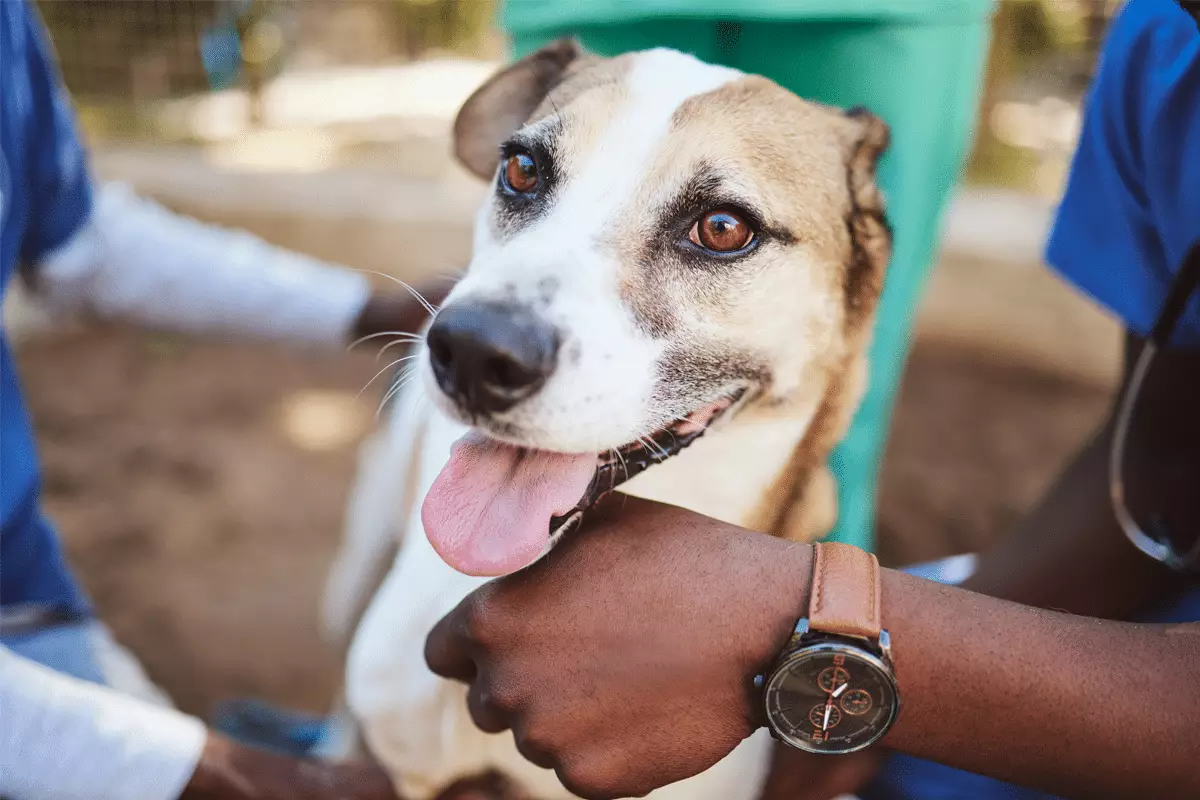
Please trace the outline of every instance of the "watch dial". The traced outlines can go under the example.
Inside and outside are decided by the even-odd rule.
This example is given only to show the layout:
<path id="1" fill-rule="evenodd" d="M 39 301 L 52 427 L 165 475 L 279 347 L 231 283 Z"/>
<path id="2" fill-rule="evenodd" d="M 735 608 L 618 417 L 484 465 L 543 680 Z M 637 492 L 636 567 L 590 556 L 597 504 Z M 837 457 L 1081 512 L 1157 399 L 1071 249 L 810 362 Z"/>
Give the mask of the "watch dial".
<path id="1" fill-rule="evenodd" d="M 800 652 L 775 671 L 765 689 L 766 711 L 777 733 L 796 746 L 813 752 L 830 753 L 850 752 L 869 745 L 883 734 L 894 719 L 897 699 L 894 682 L 881 661 L 855 647 L 833 643 L 826 643 Z"/>

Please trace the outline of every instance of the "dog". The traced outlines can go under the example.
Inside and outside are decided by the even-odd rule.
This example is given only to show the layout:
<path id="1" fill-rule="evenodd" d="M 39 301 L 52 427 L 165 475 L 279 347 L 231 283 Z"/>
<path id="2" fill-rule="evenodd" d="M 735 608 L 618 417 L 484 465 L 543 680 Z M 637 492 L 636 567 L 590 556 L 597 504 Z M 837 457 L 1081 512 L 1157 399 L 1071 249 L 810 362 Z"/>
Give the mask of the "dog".
<path id="1" fill-rule="evenodd" d="M 415 347 L 385 424 L 364 447 L 341 552 L 331 575 L 325 606 L 325 626 L 350 641 L 345 702 L 370 754 L 389 771 L 403 797 L 424 800 L 469 775 L 497 773 L 537 800 L 572 798 L 553 773 L 524 761 L 509 735 L 485 735 L 471 723 L 463 686 L 433 676 L 423 660 L 424 639 L 436 622 L 489 577 L 515 572 L 545 556 L 599 498 L 615 490 L 684 507 L 722 520 L 798 541 L 827 534 L 836 516 L 835 484 L 825 465 L 831 449 L 844 436 L 865 387 L 868 343 L 892 242 L 875 168 L 888 143 L 888 126 L 864 109 L 842 111 L 803 100 L 772 82 L 662 48 L 603 59 L 563 39 L 501 70 L 467 99 L 454 124 L 454 152 L 464 166 L 495 186 L 476 218 L 472 261 Z M 764 783 L 773 750 L 770 735 L 761 730 L 709 771 L 651 794 L 660 800 L 754 800 Z"/>

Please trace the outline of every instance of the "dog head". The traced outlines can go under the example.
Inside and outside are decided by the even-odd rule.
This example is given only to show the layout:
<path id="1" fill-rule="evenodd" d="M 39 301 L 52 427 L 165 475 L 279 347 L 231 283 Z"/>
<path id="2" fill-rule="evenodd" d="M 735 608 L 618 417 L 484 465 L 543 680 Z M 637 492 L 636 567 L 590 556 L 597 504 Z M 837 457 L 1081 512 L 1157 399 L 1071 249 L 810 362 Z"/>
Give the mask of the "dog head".
<path id="1" fill-rule="evenodd" d="M 888 138 L 886 125 L 865 111 L 844 112 L 807 102 L 766 79 L 703 63 L 673 50 L 651 50 L 608 59 L 591 56 L 567 39 L 520 60 L 491 79 L 466 102 L 455 123 L 456 154 L 469 169 L 495 186 L 477 219 L 472 263 L 431 325 L 420 369 L 440 409 L 474 429 L 458 446 L 424 503 L 425 530 L 451 565 L 474 574 L 501 574 L 534 562 L 583 509 L 620 482 L 681 449 L 715 422 L 750 404 L 786 404 L 825 385 L 853 349 L 862 349 L 891 244 L 873 171 Z"/>

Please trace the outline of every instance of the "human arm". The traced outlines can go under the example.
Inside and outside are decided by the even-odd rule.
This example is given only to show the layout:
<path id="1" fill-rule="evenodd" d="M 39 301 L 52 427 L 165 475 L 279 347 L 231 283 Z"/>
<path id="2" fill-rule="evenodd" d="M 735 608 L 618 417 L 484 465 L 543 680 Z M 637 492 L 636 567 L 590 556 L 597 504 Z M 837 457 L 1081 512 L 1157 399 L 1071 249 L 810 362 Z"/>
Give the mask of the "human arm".
<path id="1" fill-rule="evenodd" d="M 811 569 L 810 547 L 776 540 L 673 508 L 631 498 L 593 517 L 582 531 L 559 544 L 551 558 L 476 591 L 434 629 L 427 644 L 427 658 L 435 672 L 470 683 L 469 706 L 478 725 L 491 732 L 511 728 L 525 757 L 556 769 L 570 788 L 585 797 L 631 796 L 696 774 L 716 762 L 762 723 L 750 683 L 776 656 L 805 607 Z M 1199 746 L 1189 734 L 1200 704 L 1200 628 L 1106 622 L 1031 608 L 883 570 L 883 623 L 890 633 L 904 709 L 885 743 L 893 749 L 1008 780 L 1074 796 L 1180 797 L 1200 794 Z"/>
<path id="2" fill-rule="evenodd" d="M 1071 283 L 1121 320 L 1128 330 L 1125 361 L 1127 373 L 1164 302 L 1174 272 L 1200 233 L 1200 160 L 1193 145 L 1193 133 L 1200 128 L 1200 42 L 1195 23 L 1171 0 L 1145 0 L 1127 4 L 1113 21 L 1084 109 L 1083 126 L 1066 189 L 1047 247 L 1046 260 Z M 979 591 L 1040 606 L 1115 618 L 1127 618 L 1179 584 L 1173 575 L 1137 553 L 1122 534 L 1111 511 L 1106 479 L 1112 420 L 1106 420 L 1035 509 L 1010 536 L 980 560 L 978 571 L 965 585 Z M 1196 441 L 1195 401 L 1200 395 L 1200 302 L 1194 297 L 1173 341 L 1180 349 L 1160 353 L 1138 405 L 1125 475 L 1134 496 L 1168 502 L 1182 495 L 1171 486 L 1177 467 L 1164 468 L 1164 457 Z M 1194 508 L 1186 524 L 1196 525 Z M 1151 505 L 1141 513 L 1164 510 Z"/>
<path id="3" fill-rule="evenodd" d="M 1149 606 L 1180 591 L 1186 579 L 1139 553 L 1124 535 L 1113 512 L 1108 483 L 1112 420 L 1108 419 L 1078 453 L 1035 508 L 1012 532 L 980 557 L 976 571 L 962 584 L 964 588 L 1033 606 L 1110 619 L 1130 619 Z M 1146 520 L 1151 513 L 1170 510 L 1180 529 L 1200 530 L 1200 508 L 1190 501 L 1198 470 L 1186 463 L 1171 463 L 1178 454 L 1200 453 L 1200 420 L 1194 412 L 1200 402 L 1200 351 L 1161 350 L 1139 396 L 1124 474 L 1137 512 Z M 1125 362 L 1128 368 L 1135 361 L 1143 340 L 1135 334 L 1127 334 Z"/>
<path id="4" fill-rule="evenodd" d="M 24 274 L 35 291 L 53 310 L 82 311 L 188 333 L 251 336 L 300 345 L 337 346 L 376 332 L 416 332 L 430 315 L 422 303 L 405 289 L 373 294 L 364 275 L 279 248 L 247 233 L 218 228 L 173 213 L 118 183 L 100 187 L 88 221 L 62 245 L 40 257 Z M 432 303 L 440 302 L 441 287 L 426 287 Z"/>
<path id="5" fill-rule="evenodd" d="M 14 53 L 23 60 L 28 81 L 13 91 L 23 90 L 28 112 L 19 141 L 25 142 L 23 167 L 12 176 L 14 190 L 28 205 L 5 203 L 22 231 L 18 257 L 27 283 L 53 310 L 82 311 L 185 332 L 258 336 L 296 344 L 341 345 L 361 336 L 387 331 L 416 332 L 429 316 L 423 304 L 402 288 L 374 294 L 361 274 L 278 248 L 246 233 L 226 230 L 175 215 L 118 183 L 95 188 L 70 101 L 54 67 L 51 48 L 32 4 L 21 4 L 25 29 Z M 427 293 L 435 305 L 448 287 L 429 286 Z"/>
<path id="6" fill-rule="evenodd" d="M 345 764 L 288 758 L 242 746 L 223 737 L 209 733 L 195 771 L 179 796 L 179 800 L 398 800 L 390 781 L 381 768 L 371 764 Z"/>
<path id="7" fill-rule="evenodd" d="M 55 672 L 0 646 L 0 796 L 33 800 L 175 800 L 335 800 L 396 800 L 388 779 L 377 767 L 358 764 L 333 764 L 299 761 L 244 747 L 207 731 L 199 719 Z"/>

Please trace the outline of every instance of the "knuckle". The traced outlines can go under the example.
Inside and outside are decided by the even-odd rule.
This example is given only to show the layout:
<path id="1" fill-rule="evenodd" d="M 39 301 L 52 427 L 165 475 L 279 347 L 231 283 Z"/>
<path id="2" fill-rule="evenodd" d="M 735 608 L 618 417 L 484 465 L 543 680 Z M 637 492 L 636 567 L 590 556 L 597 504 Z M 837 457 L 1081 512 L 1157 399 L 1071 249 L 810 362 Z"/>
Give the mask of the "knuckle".
<path id="1" fill-rule="evenodd" d="M 478 646 L 486 648 L 501 640 L 501 636 L 498 630 L 500 625 L 500 618 L 493 601 L 485 594 L 480 596 L 465 609 L 463 622 L 467 636 Z"/>
<path id="2" fill-rule="evenodd" d="M 555 768 L 559 765 L 558 756 L 564 749 L 565 740 L 559 728 L 553 724 L 552 720 L 535 710 L 530 710 L 525 713 L 514 728 L 514 735 L 518 749 L 528 760 L 549 768 Z"/>
<path id="3" fill-rule="evenodd" d="M 630 795 L 620 789 L 618 775 L 613 774 L 600 763 L 580 756 L 561 760 L 555 771 L 560 781 L 569 792 L 587 800 L 612 800 Z"/>
<path id="4" fill-rule="evenodd" d="M 536 720 L 526 720 L 516 732 L 518 746 L 524 748 L 541 753 L 552 754 L 557 750 L 557 738 L 548 726 Z"/>
<path id="5" fill-rule="evenodd" d="M 468 692 L 468 710 L 473 721 L 478 728 L 489 733 L 498 733 L 508 727 L 508 721 L 505 715 L 489 704 L 486 695 L 477 689 Z"/>
<path id="6" fill-rule="evenodd" d="M 518 711 L 521 705 L 521 698 L 519 693 L 509 684 L 494 681 L 490 681 L 481 687 L 481 702 L 486 708 L 509 713 Z"/>

